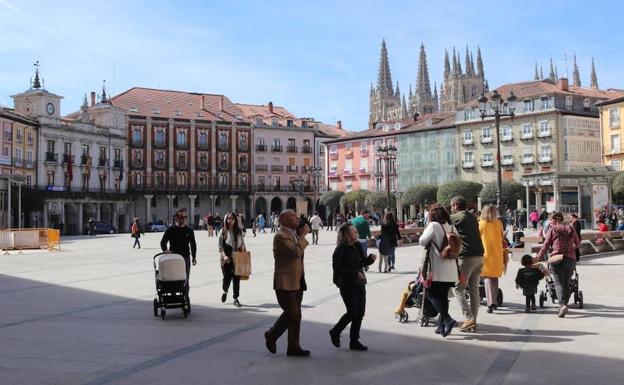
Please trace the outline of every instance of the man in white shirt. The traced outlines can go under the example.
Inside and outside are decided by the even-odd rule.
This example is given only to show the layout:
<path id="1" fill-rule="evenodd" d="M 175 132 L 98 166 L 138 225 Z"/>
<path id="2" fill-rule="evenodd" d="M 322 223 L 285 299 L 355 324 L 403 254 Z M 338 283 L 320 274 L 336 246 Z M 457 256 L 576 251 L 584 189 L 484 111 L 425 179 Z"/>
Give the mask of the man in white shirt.
<path id="1" fill-rule="evenodd" d="M 319 230 L 322 223 L 322 220 L 318 215 L 316 211 L 310 221 L 312 236 L 312 244 L 314 245 L 318 245 L 318 240 Z"/>

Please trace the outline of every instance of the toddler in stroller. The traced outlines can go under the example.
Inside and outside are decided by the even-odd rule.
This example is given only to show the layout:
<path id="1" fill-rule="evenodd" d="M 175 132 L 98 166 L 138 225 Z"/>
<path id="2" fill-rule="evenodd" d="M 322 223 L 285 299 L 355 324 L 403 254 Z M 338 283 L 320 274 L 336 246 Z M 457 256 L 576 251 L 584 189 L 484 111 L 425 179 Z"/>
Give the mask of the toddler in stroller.
<path id="1" fill-rule="evenodd" d="M 428 326 L 430 319 L 436 317 L 438 313 L 428 299 L 426 297 L 424 284 L 421 282 L 420 273 L 415 281 L 410 281 L 401 296 L 401 301 L 394 313 L 396 321 L 403 323 L 407 323 L 409 319 L 409 314 L 404 310 L 407 308 L 418 308 L 419 310 L 417 321 L 419 321 L 421 326 Z"/>
<path id="2" fill-rule="evenodd" d="M 186 267 L 184 258 L 180 255 L 176 254 L 157 253 L 153 259 L 157 297 L 153 301 L 154 316 L 157 317 L 160 309 L 161 319 L 165 319 L 166 313 L 166 309 L 177 308 L 182 309 L 185 319 L 191 311 L 191 306 L 186 283 Z"/>

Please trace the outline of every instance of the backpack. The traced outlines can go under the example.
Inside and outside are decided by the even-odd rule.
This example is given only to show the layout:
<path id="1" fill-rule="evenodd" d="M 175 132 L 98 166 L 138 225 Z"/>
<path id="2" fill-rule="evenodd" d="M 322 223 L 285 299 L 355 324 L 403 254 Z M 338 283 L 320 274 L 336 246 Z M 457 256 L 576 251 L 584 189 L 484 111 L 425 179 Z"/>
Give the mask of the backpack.
<path id="1" fill-rule="evenodd" d="M 446 259 L 456 259 L 459 257 L 462 250 L 462 242 L 458 234 L 454 231 L 454 227 L 450 232 L 446 232 L 442 226 L 442 228 L 445 232 L 445 236 L 441 247 L 438 248 L 441 258 Z"/>

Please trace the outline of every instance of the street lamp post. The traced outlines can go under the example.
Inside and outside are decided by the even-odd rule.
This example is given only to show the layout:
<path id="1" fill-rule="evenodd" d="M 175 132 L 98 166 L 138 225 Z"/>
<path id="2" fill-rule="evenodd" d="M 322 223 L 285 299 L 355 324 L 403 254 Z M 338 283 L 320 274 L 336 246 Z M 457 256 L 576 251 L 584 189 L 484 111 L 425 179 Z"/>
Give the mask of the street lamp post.
<path id="1" fill-rule="evenodd" d="M 487 117 L 494 117 L 495 122 L 497 154 L 496 156 L 497 164 L 497 181 L 496 202 L 498 210 L 501 210 L 502 176 L 502 170 L 500 150 L 500 121 L 501 117 L 509 117 L 513 120 L 517 97 L 511 91 L 506 101 L 505 101 L 498 92 L 494 90 L 489 100 L 483 93 L 479 99 L 479 108 L 481 115 L 482 121 Z M 488 113 L 488 106 L 493 111 Z"/>
<path id="2" fill-rule="evenodd" d="M 394 145 L 387 145 L 383 146 L 378 146 L 376 150 L 377 150 L 377 156 L 381 159 L 385 161 L 386 169 L 386 191 L 387 195 L 386 200 L 386 206 L 389 210 L 390 208 L 390 161 L 396 159 L 396 155 L 397 149 Z"/>
<path id="3" fill-rule="evenodd" d="M 316 206 L 318 198 L 319 188 L 320 188 L 319 183 L 320 176 L 322 172 L 322 168 L 320 167 L 312 167 L 308 170 L 311 172 L 314 177 L 314 211 L 318 211 Z"/>

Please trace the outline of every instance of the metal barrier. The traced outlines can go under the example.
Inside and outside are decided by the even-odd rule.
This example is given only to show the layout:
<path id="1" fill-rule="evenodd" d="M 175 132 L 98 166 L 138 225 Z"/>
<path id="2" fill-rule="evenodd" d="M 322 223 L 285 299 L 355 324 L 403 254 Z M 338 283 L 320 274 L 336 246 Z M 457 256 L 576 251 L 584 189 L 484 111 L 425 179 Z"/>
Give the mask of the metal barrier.
<path id="1" fill-rule="evenodd" d="M 56 229 L 32 228 L 20 229 L 0 230 L 0 249 L 5 250 L 39 249 L 47 249 L 50 251 L 60 251 L 60 231 Z"/>

